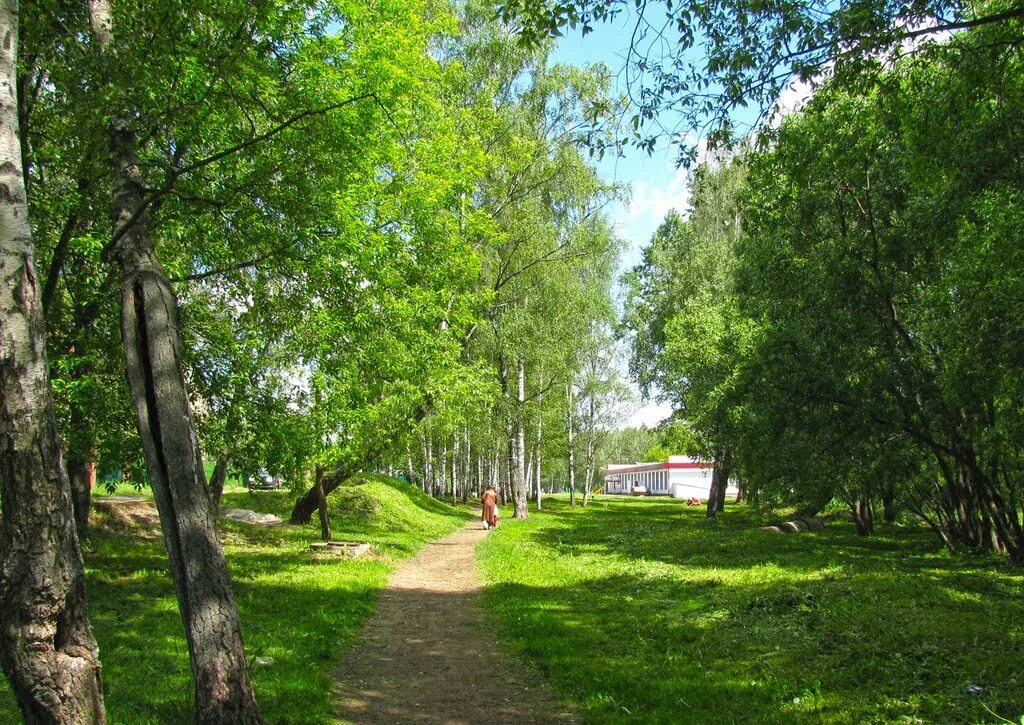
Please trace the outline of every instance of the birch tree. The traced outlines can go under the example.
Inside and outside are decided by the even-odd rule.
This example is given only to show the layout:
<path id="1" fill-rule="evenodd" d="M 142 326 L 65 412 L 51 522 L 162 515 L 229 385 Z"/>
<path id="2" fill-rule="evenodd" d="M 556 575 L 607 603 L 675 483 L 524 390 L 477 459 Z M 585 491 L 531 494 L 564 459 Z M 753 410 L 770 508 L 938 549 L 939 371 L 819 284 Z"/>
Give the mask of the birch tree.
<path id="1" fill-rule="evenodd" d="M 34 252 L 24 180 L 17 97 L 17 66 L 19 43 L 19 7 L 16 1 L 0 3 L 0 34 L 5 39 L 0 52 L 0 246 L 0 267 L 5 291 L 0 311 L 0 420 L 3 521 L 0 572 L 0 605 L 4 613 L 0 642 L 3 664 L 26 722 L 103 723 L 105 715 L 98 650 L 86 612 L 83 562 L 75 527 L 71 493 L 62 456 L 50 387 L 40 280 L 35 269 Z"/>

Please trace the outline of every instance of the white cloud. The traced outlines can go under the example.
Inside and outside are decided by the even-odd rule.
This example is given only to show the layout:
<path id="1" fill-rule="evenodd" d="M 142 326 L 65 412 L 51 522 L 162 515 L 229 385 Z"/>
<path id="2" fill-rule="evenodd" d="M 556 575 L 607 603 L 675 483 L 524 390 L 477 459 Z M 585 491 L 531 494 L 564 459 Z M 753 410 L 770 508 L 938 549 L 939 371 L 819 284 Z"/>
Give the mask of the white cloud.
<path id="1" fill-rule="evenodd" d="M 626 208 L 625 223 L 649 223 L 653 221 L 656 226 L 672 208 L 682 213 L 688 205 L 690 192 L 687 173 L 682 169 L 677 169 L 667 183 L 652 182 L 645 179 L 636 180 L 632 187 L 632 196 Z"/>
<path id="2" fill-rule="evenodd" d="M 659 403 L 651 403 L 638 408 L 628 419 L 624 427 L 637 427 L 644 426 L 648 428 L 656 427 L 660 422 L 671 415 L 673 411 L 672 406 Z"/>
<path id="3" fill-rule="evenodd" d="M 806 81 L 796 78 L 784 89 L 777 99 L 774 110 L 782 116 L 801 109 L 812 97 L 817 83 L 823 79 L 820 75 L 813 80 Z"/>

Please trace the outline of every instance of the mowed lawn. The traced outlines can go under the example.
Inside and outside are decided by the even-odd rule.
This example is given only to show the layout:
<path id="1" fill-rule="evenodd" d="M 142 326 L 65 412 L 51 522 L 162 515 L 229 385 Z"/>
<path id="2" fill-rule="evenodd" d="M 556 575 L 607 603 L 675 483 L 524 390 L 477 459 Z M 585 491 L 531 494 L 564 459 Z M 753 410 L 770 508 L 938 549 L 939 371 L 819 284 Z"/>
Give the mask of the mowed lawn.
<path id="1" fill-rule="evenodd" d="M 360 559 L 315 558 L 308 545 L 319 538 L 319 522 L 304 526 L 255 527 L 222 520 L 222 537 L 242 620 L 247 656 L 264 664 L 255 664 L 251 672 L 257 697 L 267 723 L 332 723 L 331 674 L 341 651 L 367 617 L 395 562 L 416 552 L 426 542 L 462 526 L 469 514 L 433 500 L 411 486 L 373 475 L 363 483 L 343 487 L 329 496 L 334 538 L 371 542 L 371 555 Z M 89 614 L 100 646 L 108 716 L 110 723 L 191 723 L 192 690 L 189 661 L 176 601 L 158 528 L 120 525 L 101 514 L 93 519 L 97 527 L 85 547 Z M 286 520 L 296 495 L 282 491 L 225 493 L 223 505 L 277 514 Z M 5 678 L 0 678 L 0 722 L 20 722 L 20 715 Z"/>
<path id="2" fill-rule="evenodd" d="M 851 524 L 831 522 L 826 532 L 783 535 L 756 530 L 767 522 L 742 505 L 730 507 L 718 522 L 706 522 L 703 510 L 672 501 L 605 497 L 585 508 L 570 509 L 565 500 L 551 500 L 525 523 L 508 520 L 479 547 L 488 603 L 500 639 L 525 656 L 594 722 L 861 722 L 1024 723 L 1024 570 L 990 558 L 948 555 L 926 529 L 884 528 L 871 538 L 856 537 Z"/>

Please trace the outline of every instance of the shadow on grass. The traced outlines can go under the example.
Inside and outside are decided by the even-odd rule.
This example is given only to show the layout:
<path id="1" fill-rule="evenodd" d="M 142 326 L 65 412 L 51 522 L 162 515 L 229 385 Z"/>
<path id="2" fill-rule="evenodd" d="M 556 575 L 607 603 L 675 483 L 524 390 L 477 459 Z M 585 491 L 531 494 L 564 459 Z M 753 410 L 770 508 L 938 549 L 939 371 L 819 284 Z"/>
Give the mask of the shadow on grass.
<path id="1" fill-rule="evenodd" d="M 536 541 L 571 555 L 599 552 L 639 560 L 657 561 L 713 569 L 748 569 L 753 566 L 771 565 L 797 572 L 818 572 L 824 557 L 837 566 L 856 561 L 857 567 L 891 572 L 894 557 L 904 566 L 922 572 L 938 566 L 955 569 L 1018 572 L 1003 560 L 991 557 L 950 558 L 933 533 L 923 527 L 881 527 L 874 536 L 858 537 L 849 522 L 831 523 L 825 531 L 783 535 L 759 530 L 766 522 L 746 506 L 729 507 L 718 520 L 706 520 L 703 507 L 690 507 L 681 502 L 640 499 L 604 500 L 586 510 L 569 507 L 559 500 L 542 514 L 558 523 L 544 526 L 531 535 Z M 949 576 L 945 570 L 939 576 Z"/>
<path id="2" fill-rule="evenodd" d="M 372 609 L 378 590 L 386 580 L 388 567 L 381 561 L 313 560 L 308 552 L 289 547 L 285 550 L 252 552 L 228 551 L 234 594 L 239 607 L 248 657 L 272 657 L 271 664 L 253 666 L 252 675 L 257 698 L 267 722 L 329 722 L 331 718 L 328 671 L 340 651 Z M 89 594 L 91 619 L 101 649 L 110 723 L 184 723 L 192 721 L 190 666 L 177 603 L 162 551 L 155 546 L 144 552 L 133 552 L 110 561 L 98 554 L 90 558 Z"/>
<path id="3" fill-rule="evenodd" d="M 351 511 L 344 499 L 332 500 L 336 536 L 371 542 L 375 554 L 362 559 L 316 558 L 309 550 L 309 543 L 318 539 L 318 526 L 256 527 L 222 521 L 224 548 L 242 621 L 247 656 L 272 658 L 271 664 L 253 666 L 252 675 L 257 698 L 267 722 L 315 723 L 332 721 L 329 671 L 341 650 L 369 614 L 396 558 L 410 555 L 428 541 L 458 529 L 465 517 L 445 505 L 419 502 L 399 485 L 372 479 L 365 488 L 380 504 Z M 113 723 L 183 723 L 192 721 L 192 690 L 188 654 L 164 548 L 157 529 L 125 527 L 114 532 L 100 515 L 85 551 L 89 612 L 100 648 L 109 721 Z M 293 502 L 289 492 L 240 492 L 226 493 L 223 505 L 286 515 Z M 0 682 L 0 722 L 18 722 L 18 709 L 6 683 Z"/>
<path id="4" fill-rule="evenodd" d="M 557 506 L 488 540 L 482 560 L 492 582 L 485 593 L 507 639 L 584 707 L 591 721 L 684 722 L 893 721 L 904 717 L 935 722 L 994 721 L 981 703 L 1014 722 L 1024 711 L 1024 678 L 1019 674 L 1024 655 L 1024 574 L 996 559 L 948 557 L 924 531 L 893 531 L 864 540 L 843 527 L 821 533 L 786 536 L 753 530 L 743 514 L 708 524 L 700 511 L 654 502 L 611 503 L 585 512 Z M 981 698 L 966 693 L 969 683 L 985 688 Z M 524 558 L 534 563 L 528 568 L 516 563 Z"/>

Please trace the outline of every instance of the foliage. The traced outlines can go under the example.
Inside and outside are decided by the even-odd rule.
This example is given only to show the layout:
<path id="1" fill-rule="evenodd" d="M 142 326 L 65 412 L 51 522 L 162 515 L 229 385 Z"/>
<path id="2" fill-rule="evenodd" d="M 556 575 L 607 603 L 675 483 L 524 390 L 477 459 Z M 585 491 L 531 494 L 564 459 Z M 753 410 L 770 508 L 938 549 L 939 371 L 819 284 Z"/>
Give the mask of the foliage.
<path id="1" fill-rule="evenodd" d="M 485 153 L 481 158 L 481 176 L 459 202 L 459 229 L 480 256 L 479 274 L 473 286 L 476 319 L 446 320 L 447 328 L 462 336 L 461 366 L 431 382 L 429 411 L 419 427 L 415 456 L 410 445 L 404 464 L 418 469 L 425 489 L 455 494 L 456 471 L 461 471 L 463 489 L 493 481 L 520 501 L 517 512 L 524 514 L 527 479 L 550 477 L 567 455 L 566 410 L 570 404 L 565 385 L 584 387 L 582 367 L 595 351 L 596 334 L 612 319 L 611 282 L 619 243 L 602 208 L 620 192 L 601 181 L 583 150 L 596 136 L 609 137 L 619 101 L 610 95 L 608 70 L 601 66 L 582 69 L 548 63 L 548 48 L 517 49 L 505 27 L 494 22 L 490 9 L 471 3 L 464 8 L 462 42 L 447 50 L 450 65 L 463 71 L 466 97 L 479 108 L 494 108 L 493 115 L 479 114 L 477 129 Z"/>
<path id="2" fill-rule="evenodd" d="M 1002 344 L 1019 336 L 1017 291 L 1019 256 L 1005 239 L 1021 183 L 1015 160 L 1021 151 L 1010 121 L 1021 101 L 1020 53 L 988 47 L 988 34 L 980 31 L 953 40 L 940 60 L 906 62 L 888 76 L 888 88 L 863 97 L 833 85 L 821 92 L 806 111 L 783 124 L 777 148 L 753 159 L 738 277 L 747 313 L 764 324 L 746 370 L 748 461 L 762 461 L 761 480 L 785 480 L 791 485 L 831 477 L 833 491 L 852 503 L 881 495 L 899 481 L 905 499 L 950 545 L 1005 550 L 1018 561 L 1024 554 L 1018 499 L 1019 426 L 1011 400 L 1022 376 L 1018 357 L 1003 352 Z M 782 419 L 786 425 L 770 443 L 756 429 L 778 429 Z"/>
<path id="3" fill-rule="evenodd" d="M 638 462 L 652 459 L 644 455 L 647 451 L 658 446 L 659 436 L 656 430 L 642 427 L 630 427 L 614 430 L 609 432 L 606 439 L 605 455 L 608 463 L 627 463 Z"/>
<path id="4" fill-rule="evenodd" d="M 503 0 L 500 12 L 505 19 L 518 24 L 522 41 L 528 45 L 570 29 L 589 34 L 597 23 L 625 22 L 632 27 L 624 72 L 634 110 L 632 121 L 634 143 L 650 151 L 663 135 L 680 145 L 680 160 L 690 164 L 696 159 L 698 139 L 706 140 L 712 148 L 727 145 L 756 129 L 764 140 L 772 134 L 762 120 L 779 115 L 779 97 L 795 83 L 816 83 L 830 76 L 845 86 L 869 86 L 886 64 L 909 54 L 930 52 L 952 32 L 973 27 L 990 27 L 992 42 L 1001 47 L 1014 47 L 1018 38 L 1015 23 L 1024 11 L 1012 2 L 969 3 L 958 0 L 925 0 L 913 3 L 843 2 L 774 0 L 763 4 L 736 0 L 633 2 L 622 0 Z M 754 119 L 738 124 L 738 116 L 747 115 L 752 107 Z"/>
<path id="5" fill-rule="evenodd" d="M 992 558 L 953 558 L 940 549 L 924 529 L 888 529 L 873 539 L 857 538 L 850 523 L 832 521 L 825 532 L 783 536 L 758 530 L 750 512 L 737 507 L 714 523 L 681 503 L 604 497 L 607 506 L 569 509 L 561 499 L 527 522 L 508 522 L 480 547 L 488 604 L 495 611 L 500 636 L 581 707 L 587 720 L 606 722 L 822 722 L 990 722 L 997 715 L 1012 722 L 1020 717 L 1024 686 L 1018 664 L 1021 654 L 1021 572 Z M 972 684 L 984 688 L 978 696 L 965 691 Z"/>
<path id="6" fill-rule="evenodd" d="M 866 94 L 833 81 L 823 86 L 803 111 L 786 118 L 772 147 L 700 168 L 689 218 L 668 217 L 630 278 L 632 301 L 625 323 L 635 333 L 632 366 L 641 381 L 675 402 L 680 420 L 696 434 L 702 451 L 731 461 L 750 495 L 763 501 L 788 501 L 815 512 L 834 497 L 846 503 L 864 534 L 870 533 L 880 502 L 889 521 L 901 504 L 928 522 L 950 548 L 996 549 L 1020 561 L 1024 551 L 1017 466 L 1021 428 L 1012 400 L 1021 380 L 1020 359 L 1001 346 L 1019 338 L 1018 255 L 1007 237 L 1017 216 L 1019 140 L 1010 122 L 1021 102 L 1020 50 L 1003 47 L 996 27 L 957 35 L 932 53 L 914 56 L 878 75 L 879 85 Z"/>

